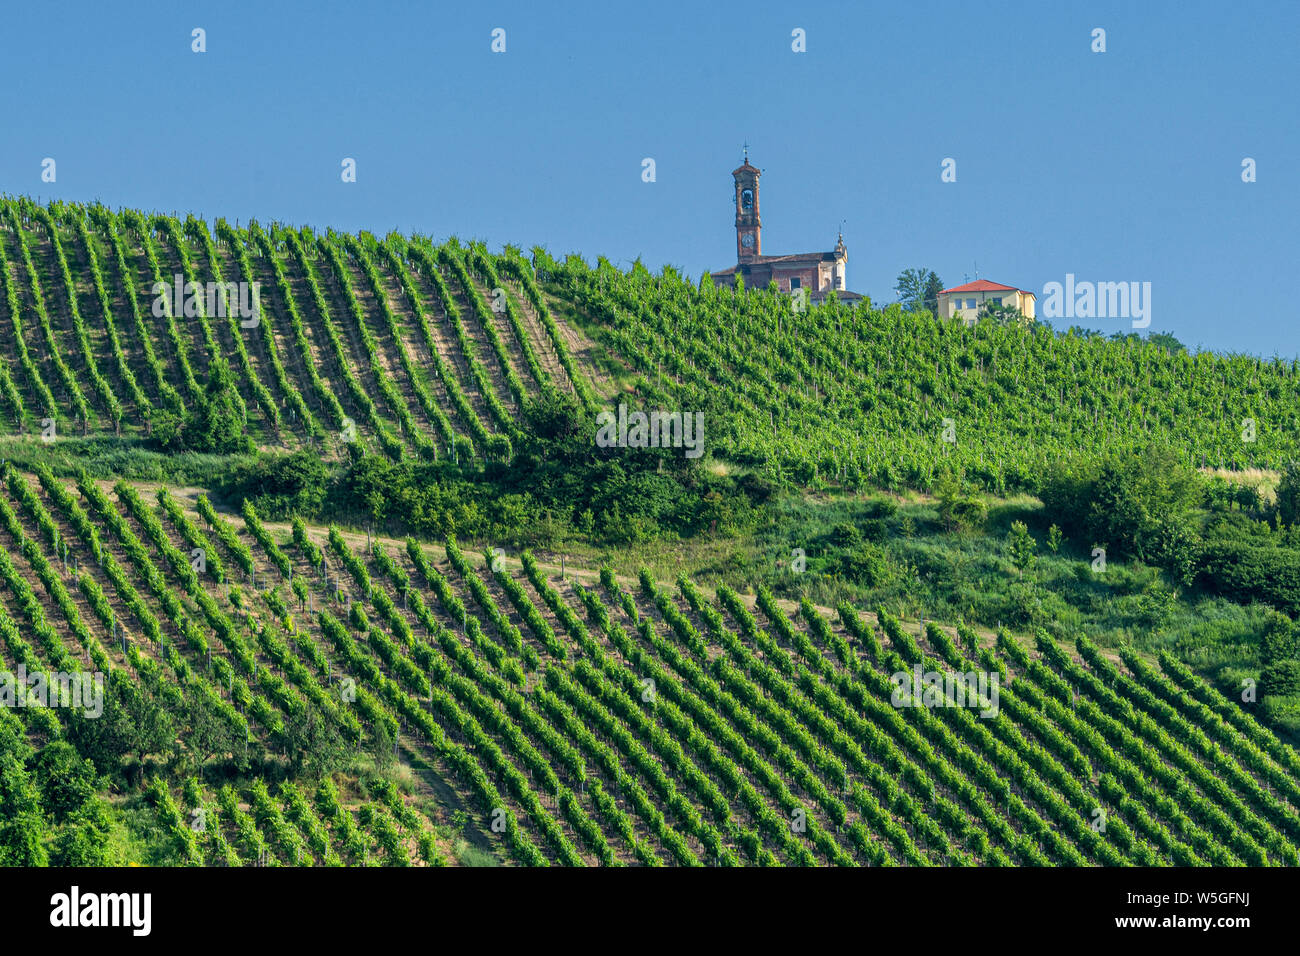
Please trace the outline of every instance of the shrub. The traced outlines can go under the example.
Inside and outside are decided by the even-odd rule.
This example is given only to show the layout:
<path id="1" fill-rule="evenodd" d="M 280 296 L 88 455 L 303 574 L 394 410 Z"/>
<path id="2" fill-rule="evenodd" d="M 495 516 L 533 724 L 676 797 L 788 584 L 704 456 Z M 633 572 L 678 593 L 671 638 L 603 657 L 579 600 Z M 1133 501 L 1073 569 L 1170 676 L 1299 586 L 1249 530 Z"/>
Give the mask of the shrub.
<path id="1" fill-rule="evenodd" d="M 884 521 L 894 516 L 897 511 L 897 503 L 891 499 L 885 498 L 874 498 L 865 503 L 864 513 L 868 519 Z"/>
<path id="2" fill-rule="evenodd" d="M 1260 691 L 1265 697 L 1278 696 L 1288 696 L 1300 694 L 1300 627 L 1282 614 L 1274 613 L 1269 619 L 1260 638 L 1260 657 L 1262 668 Z"/>
<path id="3" fill-rule="evenodd" d="M 1263 702 L 1263 708 L 1266 719 L 1271 723 L 1293 734 L 1300 733 L 1300 695 L 1282 697 L 1268 697 Z"/>
<path id="4" fill-rule="evenodd" d="M 884 518 L 868 518 L 862 522 L 858 530 L 865 541 L 877 543 L 884 541 L 887 537 L 887 526 Z"/>
<path id="5" fill-rule="evenodd" d="M 1281 523 L 1286 526 L 1294 526 L 1300 523 L 1300 462 L 1294 460 L 1287 463 L 1283 470 L 1276 494 L 1278 517 Z"/>
<path id="6" fill-rule="evenodd" d="M 892 568 L 888 556 L 879 548 L 869 544 L 863 544 L 839 556 L 836 569 L 846 579 L 867 587 L 880 587 L 892 578 Z"/>
<path id="7" fill-rule="evenodd" d="M 1207 590 L 1241 602 L 1262 601 L 1287 614 L 1300 614 L 1300 551 L 1281 547 L 1258 546 L 1235 541 L 1216 541 L 1207 546 L 1202 556 L 1196 582 Z"/>
<path id="8" fill-rule="evenodd" d="M 1183 581 L 1191 581 L 1202 549 L 1194 512 L 1203 498 L 1199 475 L 1172 450 L 1153 445 L 1139 452 L 1117 452 L 1100 461 L 1060 466 L 1044 478 L 1038 490 L 1049 518 L 1074 535 L 1105 544 L 1113 555 L 1139 559 L 1166 569 Z"/>
<path id="9" fill-rule="evenodd" d="M 858 529 L 854 525 L 846 523 L 836 524 L 830 533 L 831 542 L 838 548 L 855 548 L 862 542 L 862 537 Z"/>
<path id="10" fill-rule="evenodd" d="M 971 530 L 982 527 L 987 516 L 987 506 L 983 498 L 974 492 L 965 480 L 964 475 L 947 473 L 936 482 L 935 493 L 938 503 L 938 514 L 947 530 Z"/>

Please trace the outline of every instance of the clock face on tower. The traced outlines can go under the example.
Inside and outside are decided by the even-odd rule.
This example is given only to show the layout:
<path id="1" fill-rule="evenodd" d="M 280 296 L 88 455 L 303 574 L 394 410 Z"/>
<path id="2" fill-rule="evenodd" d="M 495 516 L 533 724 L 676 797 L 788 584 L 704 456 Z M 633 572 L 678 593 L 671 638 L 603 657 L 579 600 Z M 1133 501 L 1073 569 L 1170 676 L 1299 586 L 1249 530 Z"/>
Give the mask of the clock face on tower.
<path id="1" fill-rule="evenodd" d="M 754 244 L 754 236 L 750 233 L 745 233 L 741 239 L 741 244 L 746 248 L 751 248 Z"/>

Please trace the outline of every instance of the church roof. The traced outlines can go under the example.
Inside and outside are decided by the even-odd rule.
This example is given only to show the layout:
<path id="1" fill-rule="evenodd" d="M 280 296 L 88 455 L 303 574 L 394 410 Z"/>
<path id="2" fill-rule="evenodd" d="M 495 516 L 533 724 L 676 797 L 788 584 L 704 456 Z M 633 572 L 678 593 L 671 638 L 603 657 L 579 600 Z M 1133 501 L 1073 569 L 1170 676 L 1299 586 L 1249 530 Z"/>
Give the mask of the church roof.
<path id="1" fill-rule="evenodd" d="M 836 254 L 833 250 L 828 252 L 813 252 L 774 256 L 760 256 L 755 260 L 765 264 L 774 263 L 817 261 L 832 261 L 836 258 Z"/>
<path id="2" fill-rule="evenodd" d="M 749 172 L 757 175 L 761 175 L 761 170 L 753 166 L 745 159 L 741 166 L 734 170 L 733 171 L 733 177 L 742 172 Z"/>
<path id="3" fill-rule="evenodd" d="M 831 252 L 814 252 L 785 255 L 766 255 L 756 256 L 734 266 L 709 273 L 715 276 L 723 276 L 732 275 L 738 271 L 748 275 L 755 267 L 767 267 L 787 265 L 796 266 L 805 264 L 836 261 L 838 255 L 832 250 Z"/>
<path id="4" fill-rule="evenodd" d="M 784 264 L 793 264 L 811 262 L 833 261 L 838 257 L 835 251 L 827 252 L 812 252 L 783 255 L 761 255 L 752 257 L 745 262 L 720 272 L 733 272 L 740 266 Z"/>

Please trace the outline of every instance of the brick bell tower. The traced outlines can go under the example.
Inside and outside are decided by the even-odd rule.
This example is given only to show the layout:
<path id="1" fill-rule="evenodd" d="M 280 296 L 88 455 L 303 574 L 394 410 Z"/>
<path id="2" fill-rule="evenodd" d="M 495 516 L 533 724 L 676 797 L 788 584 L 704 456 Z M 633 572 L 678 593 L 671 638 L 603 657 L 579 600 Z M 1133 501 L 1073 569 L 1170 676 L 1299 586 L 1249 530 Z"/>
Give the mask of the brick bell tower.
<path id="1" fill-rule="evenodd" d="M 733 171 L 735 191 L 737 246 L 737 263 L 751 262 L 761 254 L 761 223 L 759 213 L 759 184 L 760 170 L 749 163 L 746 146 L 743 164 Z"/>

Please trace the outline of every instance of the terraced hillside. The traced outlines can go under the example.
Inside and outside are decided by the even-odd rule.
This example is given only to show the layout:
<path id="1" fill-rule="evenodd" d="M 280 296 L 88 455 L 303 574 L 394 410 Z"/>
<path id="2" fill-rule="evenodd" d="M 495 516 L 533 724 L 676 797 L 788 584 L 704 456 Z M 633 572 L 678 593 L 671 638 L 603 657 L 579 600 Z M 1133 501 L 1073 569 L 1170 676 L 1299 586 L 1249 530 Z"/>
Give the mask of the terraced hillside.
<path id="1" fill-rule="evenodd" d="M 789 605 L 760 590 L 755 603 L 725 588 L 708 594 L 684 578 L 672 584 L 586 572 L 560 577 L 526 553 L 517 560 L 365 536 L 217 511 L 204 495 L 22 474 L 5 465 L 0 500 L 0 658 L 6 668 L 109 674 L 103 719 L 90 721 L 67 709 L 17 708 L 2 714 L 7 767 L 64 739 L 90 760 L 131 764 L 162 840 L 157 862 L 228 863 L 447 862 L 433 822 L 390 786 L 378 785 L 355 811 L 343 806 L 334 782 L 313 783 L 312 761 L 334 749 L 398 756 L 449 810 L 462 809 L 493 852 L 516 863 L 577 865 L 1294 864 L 1300 836 L 1300 756 L 1173 660 L 1111 659 L 1083 640 L 1068 651 L 1042 635 L 1035 646 L 854 610 Z M 985 671 L 1001 679 L 994 717 L 963 706 L 900 706 L 891 676 L 915 668 L 937 673 Z M 215 754 L 263 776 L 244 788 L 202 786 L 191 775 Z M 76 827 L 92 842 L 132 813 L 130 801 Z M 9 826 L 41 827 L 37 816 L 14 815 Z M 39 832 L 22 845 L 44 853 Z"/>

